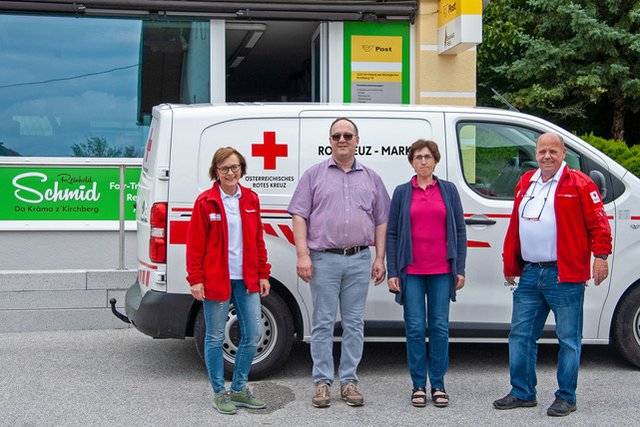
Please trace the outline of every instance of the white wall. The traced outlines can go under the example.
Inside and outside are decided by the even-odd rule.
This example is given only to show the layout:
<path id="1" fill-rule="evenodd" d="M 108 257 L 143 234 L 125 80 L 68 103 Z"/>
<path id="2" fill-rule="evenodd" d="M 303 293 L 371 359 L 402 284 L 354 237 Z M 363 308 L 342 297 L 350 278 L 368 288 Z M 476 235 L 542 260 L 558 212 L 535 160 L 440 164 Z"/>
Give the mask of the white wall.
<path id="1" fill-rule="evenodd" d="M 77 269 L 117 269 L 119 264 L 118 243 L 119 235 L 117 231 L 40 231 L 0 231 L 0 271 L 7 270 L 54 270 Z M 132 269 L 137 269 L 137 244 L 135 231 L 127 231 L 125 235 L 125 268 Z"/>
<path id="2" fill-rule="evenodd" d="M 125 232 L 125 270 L 118 270 L 118 232 L 101 231 L 97 232 L 79 231 L 1 231 L 0 236 L 0 332 L 15 332 L 55 330 L 123 328 L 129 326 L 112 315 L 108 299 L 116 297 L 118 306 L 123 313 L 125 291 L 137 279 L 136 232 Z"/>

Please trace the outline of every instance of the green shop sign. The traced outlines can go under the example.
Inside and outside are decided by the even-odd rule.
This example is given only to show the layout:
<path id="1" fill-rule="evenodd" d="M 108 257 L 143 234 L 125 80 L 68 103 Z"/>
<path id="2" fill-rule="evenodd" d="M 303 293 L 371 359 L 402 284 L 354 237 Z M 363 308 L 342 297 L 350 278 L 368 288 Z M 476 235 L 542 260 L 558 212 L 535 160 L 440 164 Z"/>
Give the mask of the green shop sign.
<path id="1" fill-rule="evenodd" d="M 27 221 L 50 220 L 59 221 L 70 220 L 93 221 L 106 221 L 119 220 L 120 182 L 120 171 L 118 167 L 89 168 L 71 167 L 58 168 L 52 167 L 0 167 L 0 221 Z M 134 206 L 141 167 L 126 167 L 124 180 L 125 196 L 125 220 L 135 220 Z"/>

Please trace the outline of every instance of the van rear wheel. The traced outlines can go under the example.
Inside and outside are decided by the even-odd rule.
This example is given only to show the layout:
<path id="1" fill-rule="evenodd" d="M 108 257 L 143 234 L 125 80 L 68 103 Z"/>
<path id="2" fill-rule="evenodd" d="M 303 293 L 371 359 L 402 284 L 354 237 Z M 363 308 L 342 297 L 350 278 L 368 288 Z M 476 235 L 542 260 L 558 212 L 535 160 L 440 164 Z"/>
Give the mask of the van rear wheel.
<path id="1" fill-rule="evenodd" d="M 294 330 L 293 319 L 288 307 L 281 297 L 274 292 L 261 300 L 261 319 L 263 327 L 261 336 L 250 373 L 250 380 L 260 379 L 276 371 L 288 358 L 293 342 Z M 234 306 L 230 304 L 225 331 L 225 336 L 223 346 L 224 368 L 225 376 L 229 380 L 232 376 L 235 357 L 241 336 L 237 315 Z M 196 349 L 200 357 L 204 360 L 204 341 L 206 330 L 202 307 L 194 322 L 194 337 Z"/>
<path id="2" fill-rule="evenodd" d="M 631 363 L 640 368 L 640 286 L 637 286 L 625 295 L 617 310 L 612 330 L 613 340 L 614 345 L 621 355 Z"/>

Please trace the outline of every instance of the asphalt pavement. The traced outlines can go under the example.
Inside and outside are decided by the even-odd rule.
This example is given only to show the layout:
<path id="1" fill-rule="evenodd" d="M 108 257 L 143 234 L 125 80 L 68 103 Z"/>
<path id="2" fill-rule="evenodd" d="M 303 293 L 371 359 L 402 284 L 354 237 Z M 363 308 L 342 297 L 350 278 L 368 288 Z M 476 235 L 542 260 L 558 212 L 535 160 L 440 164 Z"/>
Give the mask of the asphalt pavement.
<path id="1" fill-rule="evenodd" d="M 330 408 L 316 409 L 311 406 L 310 358 L 308 344 L 297 343 L 285 367 L 264 380 L 250 383 L 255 393 L 269 403 L 265 410 L 241 410 L 234 416 L 221 415 L 212 410 L 210 387 L 204 366 L 196 353 L 192 340 L 154 340 L 133 329 L 11 333 L 0 334 L 0 426 L 118 426 L 425 426 L 536 426 L 540 425 L 619 426 L 638 425 L 640 418 L 640 370 L 630 365 L 607 346 L 584 346 L 578 390 L 578 411 L 565 418 L 556 419 L 546 416 L 546 409 L 552 401 L 556 383 L 555 379 L 556 345 L 541 346 L 538 367 L 538 407 L 499 411 L 492 408 L 491 402 L 509 391 L 507 346 L 503 344 L 450 344 L 450 370 L 446 377 L 446 388 L 451 397 L 449 408 L 413 408 L 409 400 L 411 385 L 406 367 L 404 344 L 366 343 L 364 357 L 359 371 L 360 381 L 359 387 L 365 396 L 365 407 L 351 408 L 340 400 L 337 384 L 332 389 L 333 400 Z"/>

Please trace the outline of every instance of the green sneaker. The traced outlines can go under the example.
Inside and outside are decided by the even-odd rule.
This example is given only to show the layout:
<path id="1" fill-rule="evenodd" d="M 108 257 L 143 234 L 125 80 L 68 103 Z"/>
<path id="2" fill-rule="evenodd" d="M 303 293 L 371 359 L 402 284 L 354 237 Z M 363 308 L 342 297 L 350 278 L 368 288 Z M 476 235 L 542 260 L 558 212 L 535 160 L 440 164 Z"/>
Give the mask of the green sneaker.
<path id="1" fill-rule="evenodd" d="M 255 398 L 247 386 L 245 386 L 240 392 L 236 393 L 232 391 L 229 393 L 231 401 L 235 406 L 240 407 L 244 407 L 252 409 L 261 409 L 266 407 L 266 403 L 263 401 Z"/>
<path id="2" fill-rule="evenodd" d="M 231 401 L 230 396 L 228 391 L 224 391 L 216 394 L 213 402 L 213 406 L 219 413 L 229 415 L 236 414 L 237 410 L 236 406 Z"/>

